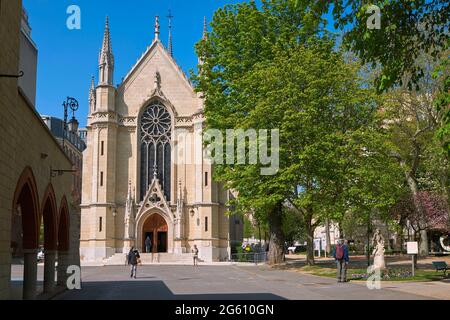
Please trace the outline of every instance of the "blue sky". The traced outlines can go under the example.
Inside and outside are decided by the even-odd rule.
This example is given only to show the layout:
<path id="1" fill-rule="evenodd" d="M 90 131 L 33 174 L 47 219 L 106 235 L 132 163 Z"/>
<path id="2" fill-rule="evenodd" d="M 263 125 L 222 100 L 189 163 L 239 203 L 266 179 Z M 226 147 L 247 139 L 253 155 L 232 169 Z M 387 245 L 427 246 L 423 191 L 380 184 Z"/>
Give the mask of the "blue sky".
<path id="1" fill-rule="evenodd" d="M 159 14 L 161 26 L 161 39 L 166 45 L 168 36 L 168 22 L 166 17 L 170 8 L 175 17 L 173 21 L 174 55 L 177 61 L 186 73 L 196 67 L 197 61 L 193 46 L 201 38 L 204 15 L 210 21 L 216 9 L 230 3 L 240 2 L 231 0 L 162 0 L 156 1 L 146 0 L 130 1 L 108 0 L 23 0 L 23 5 L 27 9 L 32 30 L 32 37 L 39 49 L 38 58 L 37 109 L 42 114 L 63 117 L 62 102 L 69 96 L 75 97 L 80 102 L 80 109 L 76 114 L 81 126 L 85 126 L 88 108 L 88 92 L 92 74 L 97 78 L 98 56 L 101 45 L 106 15 L 109 16 L 113 48 L 116 62 L 115 69 L 115 84 L 119 83 L 152 41 L 154 34 L 154 17 Z M 67 9 L 73 3 L 81 8 L 81 30 L 70 30 L 66 27 Z"/>

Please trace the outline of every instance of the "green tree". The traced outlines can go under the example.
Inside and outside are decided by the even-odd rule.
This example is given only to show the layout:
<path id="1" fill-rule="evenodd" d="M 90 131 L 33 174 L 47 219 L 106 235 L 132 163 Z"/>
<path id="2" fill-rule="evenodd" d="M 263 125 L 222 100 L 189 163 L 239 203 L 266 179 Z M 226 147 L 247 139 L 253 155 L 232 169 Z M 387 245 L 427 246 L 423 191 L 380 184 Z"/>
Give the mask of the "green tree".
<path id="1" fill-rule="evenodd" d="M 230 5 L 216 11 L 211 25 L 213 30 L 195 47 L 202 60 L 198 76 L 194 76 L 198 91 L 204 93 L 206 121 L 207 127 L 224 130 L 236 128 L 275 129 L 281 120 L 261 119 L 255 122 L 255 116 L 248 116 L 255 106 L 250 103 L 248 88 L 243 82 L 250 80 L 255 65 L 259 64 L 261 69 L 265 61 L 272 61 L 278 52 L 289 49 L 307 41 L 308 37 L 317 32 L 317 23 L 306 10 L 299 10 L 289 1 L 275 1 L 263 0 L 260 10 L 254 1 L 235 5 Z M 238 206 L 257 213 L 264 212 L 270 231 L 270 240 L 269 263 L 277 263 L 284 261 L 284 236 L 282 230 L 282 204 L 286 195 L 292 187 L 287 185 L 278 177 L 260 176 L 260 166 L 237 166 L 216 167 L 216 177 L 227 183 L 229 187 L 239 191 Z"/>
<path id="2" fill-rule="evenodd" d="M 437 0 L 433 1 L 423 0 L 408 1 L 398 0 L 389 1 L 381 0 L 368 1 L 364 0 L 316 0 L 310 2 L 310 6 L 316 17 L 324 17 L 330 10 L 335 23 L 335 28 L 345 30 L 343 41 L 347 48 L 356 53 L 361 59 L 363 64 L 367 63 L 381 65 L 381 72 L 376 81 L 377 90 L 383 91 L 397 85 L 405 84 L 412 88 L 425 74 L 426 70 L 421 66 L 417 64 L 417 58 L 426 52 L 437 61 L 440 57 L 440 53 L 445 50 L 448 39 L 448 28 L 450 13 L 450 3 L 446 0 Z M 367 24 L 369 17 L 375 12 L 367 9 L 374 5 L 380 9 L 381 29 L 368 28 Z M 301 0 L 291 0 L 298 5 L 299 11 L 304 10 Z"/>
<path id="3" fill-rule="evenodd" d="M 442 152 L 436 151 L 436 131 L 439 125 L 439 117 L 433 104 L 439 88 L 431 81 L 421 81 L 420 90 L 409 90 L 405 88 L 398 88 L 387 93 L 383 105 L 383 116 L 385 120 L 385 127 L 389 130 L 390 134 L 388 141 L 391 149 L 391 154 L 398 162 L 404 175 L 403 179 L 406 183 L 413 200 L 416 212 L 419 217 L 425 217 L 424 205 L 418 192 L 437 188 L 448 197 L 448 182 L 449 178 L 448 163 Z M 425 227 L 420 227 L 420 254 L 428 255 L 428 246 L 427 231 Z M 438 161 L 439 167 L 435 165 L 431 159 Z M 424 220 L 423 226 L 427 226 Z"/>
<path id="4" fill-rule="evenodd" d="M 437 94 L 434 102 L 439 116 L 439 127 L 437 132 L 437 136 L 444 150 L 447 154 L 447 160 L 450 160 L 450 62 L 449 55 L 450 51 L 448 48 L 450 43 L 450 39 L 447 43 L 447 50 L 443 54 L 441 59 L 433 74 L 433 77 L 437 82 L 442 84 Z"/>
<path id="5" fill-rule="evenodd" d="M 324 37 L 309 36 L 306 40 L 300 41 L 301 29 L 293 21 L 297 15 L 285 16 L 274 3 L 290 3 L 286 1 L 269 1 L 273 6 L 264 6 L 260 12 L 253 3 L 237 5 L 217 12 L 213 21 L 213 30 L 197 47 L 204 61 L 196 80 L 198 90 L 204 94 L 207 128 L 224 129 L 280 129 L 280 172 L 273 176 L 260 176 L 260 165 L 231 165 L 217 166 L 215 176 L 240 194 L 238 204 L 245 210 L 253 210 L 266 215 L 271 235 L 269 262 L 274 263 L 283 261 L 282 205 L 286 204 L 298 213 L 306 229 L 308 248 L 308 263 L 313 265 L 313 231 L 322 222 L 323 204 L 332 200 L 326 191 L 330 182 L 341 176 L 335 172 L 344 157 L 345 146 L 351 131 L 366 124 L 374 108 L 368 89 L 363 89 L 357 75 L 358 66 L 346 64 L 340 53 L 334 50 L 334 42 Z"/>

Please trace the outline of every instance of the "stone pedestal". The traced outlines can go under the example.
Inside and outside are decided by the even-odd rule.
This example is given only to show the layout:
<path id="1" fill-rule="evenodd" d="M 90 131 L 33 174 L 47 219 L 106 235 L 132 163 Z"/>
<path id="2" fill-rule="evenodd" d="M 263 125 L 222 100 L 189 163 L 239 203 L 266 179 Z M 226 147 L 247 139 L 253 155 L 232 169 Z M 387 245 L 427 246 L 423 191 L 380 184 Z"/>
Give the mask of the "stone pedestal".
<path id="1" fill-rule="evenodd" d="M 55 267 L 56 255 L 56 251 L 48 250 L 45 251 L 44 268 L 44 293 L 52 293 L 55 288 Z"/>
<path id="2" fill-rule="evenodd" d="M 24 250 L 24 264 L 23 287 L 23 300 L 36 300 L 37 274 L 37 249 L 33 249 L 31 250 Z"/>

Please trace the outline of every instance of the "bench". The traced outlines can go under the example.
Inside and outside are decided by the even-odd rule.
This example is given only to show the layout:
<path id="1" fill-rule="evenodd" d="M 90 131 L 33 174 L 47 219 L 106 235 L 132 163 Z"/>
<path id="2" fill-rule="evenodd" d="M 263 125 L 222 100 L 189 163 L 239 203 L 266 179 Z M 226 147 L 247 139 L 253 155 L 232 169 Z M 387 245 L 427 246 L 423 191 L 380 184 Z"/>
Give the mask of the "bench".
<path id="1" fill-rule="evenodd" d="M 446 273 L 449 268 L 446 262 L 444 261 L 433 261 L 432 263 L 436 270 L 437 271 L 444 271 L 444 275 L 445 277 L 447 276 Z"/>

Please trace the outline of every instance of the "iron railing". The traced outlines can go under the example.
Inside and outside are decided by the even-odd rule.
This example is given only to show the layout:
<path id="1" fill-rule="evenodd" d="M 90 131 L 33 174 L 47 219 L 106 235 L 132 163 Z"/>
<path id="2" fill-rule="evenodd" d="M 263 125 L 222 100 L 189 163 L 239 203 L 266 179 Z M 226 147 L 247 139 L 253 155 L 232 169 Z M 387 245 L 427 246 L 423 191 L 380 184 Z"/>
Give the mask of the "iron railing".
<path id="1" fill-rule="evenodd" d="M 236 253 L 231 255 L 231 262 L 244 262 L 257 264 L 261 263 L 265 263 L 267 260 L 267 252 L 248 252 L 244 253 Z"/>

